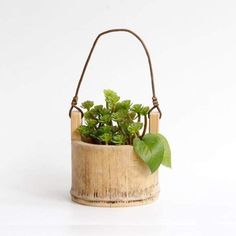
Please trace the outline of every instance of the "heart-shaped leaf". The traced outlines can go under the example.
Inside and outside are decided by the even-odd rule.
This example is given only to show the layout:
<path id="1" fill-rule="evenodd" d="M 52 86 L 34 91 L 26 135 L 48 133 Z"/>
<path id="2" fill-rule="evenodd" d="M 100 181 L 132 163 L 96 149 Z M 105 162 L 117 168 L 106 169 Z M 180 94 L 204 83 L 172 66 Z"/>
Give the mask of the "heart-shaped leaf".
<path id="1" fill-rule="evenodd" d="M 164 136 L 159 133 L 156 135 L 159 136 L 161 140 L 162 144 L 163 142 L 164 150 L 163 159 L 161 164 L 167 167 L 171 168 L 171 152 L 169 144 L 167 140 Z"/>
<path id="2" fill-rule="evenodd" d="M 138 138 L 135 138 L 133 144 L 134 150 L 139 157 L 147 164 L 153 174 L 159 167 L 163 160 L 164 152 L 164 145 L 160 136 L 153 134 L 146 134 L 142 139 L 142 140 Z"/>

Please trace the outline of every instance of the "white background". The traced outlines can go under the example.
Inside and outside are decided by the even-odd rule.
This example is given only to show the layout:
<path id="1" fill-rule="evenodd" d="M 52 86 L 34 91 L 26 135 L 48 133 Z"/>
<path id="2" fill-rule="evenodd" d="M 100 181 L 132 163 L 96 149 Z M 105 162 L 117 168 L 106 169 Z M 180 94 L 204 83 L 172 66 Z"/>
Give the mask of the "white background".
<path id="1" fill-rule="evenodd" d="M 5 235 L 114 235 L 236 235 L 236 150 L 236 115 L 235 108 L 236 74 L 235 70 L 236 58 L 236 3 L 232 0 L 178 0 L 157 1 L 153 0 L 118 1 L 73 1 L 47 0 L 35 1 L 0 0 L 0 194 L 0 234 Z M 70 186 L 70 121 L 68 117 L 68 111 L 83 64 L 94 39 L 101 31 L 118 27 L 129 28 L 139 34 L 148 46 L 153 62 L 157 93 L 163 113 L 160 131 L 168 137 L 172 148 L 173 170 L 160 167 L 161 192 L 159 200 L 153 204 L 139 207 L 111 209 L 86 207 L 71 202 L 69 194 Z M 115 89 L 122 97 L 151 105 L 151 93 L 148 69 L 144 52 L 136 39 L 125 33 L 116 33 L 102 38 L 86 73 L 79 100 L 92 99 L 98 102 L 102 100 L 102 89 L 107 88 Z"/>

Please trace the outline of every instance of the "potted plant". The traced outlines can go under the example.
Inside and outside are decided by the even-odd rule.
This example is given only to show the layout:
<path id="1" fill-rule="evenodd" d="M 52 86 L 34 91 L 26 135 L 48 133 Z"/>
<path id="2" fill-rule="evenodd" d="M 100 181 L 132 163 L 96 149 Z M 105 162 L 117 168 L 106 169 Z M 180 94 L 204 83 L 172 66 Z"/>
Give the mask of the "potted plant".
<path id="1" fill-rule="evenodd" d="M 99 34 L 94 43 L 91 49 L 83 70 L 75 95 L 72 101 L 69 113 L 71 118 L 72 158 L 72 182 L 71 195 L 73 201 L 83 204 L 97 206 L 107 206 L 111 207 L 120 206 L 128 206 L 139 205 L 151 202 L 156 199 L 159 193 L 158 169 L 161 164 L 171 168 L 171 156 L 169 144 L 165 137 L 158 132 L 158 121 L 161 116 L 161 112 L 155 94 L 155 90 L 151 62 L 149 54 L 142 40 L 132 31 L 125 29 L 114 29 Z M 129 100 L 121 100 L 117 93 L 109 89 L 104 90 L 105 101 L 104 105 L 95 105 L 94 102 L 89 100 L 82 103 L 80 107 L 77 106 L 77 102 L 78 92 L 86 69 L 90 58 L 99 37 L 105 34 L 119 31 L 124 31 L 133 34 L 142 44 L 148 58 L 149 65 L 152 84 L 153 98 L 153 106 L 151 109 L 147 106 L 133 103 Z M 153 111 L 156 107 L 158 112 Z"/>

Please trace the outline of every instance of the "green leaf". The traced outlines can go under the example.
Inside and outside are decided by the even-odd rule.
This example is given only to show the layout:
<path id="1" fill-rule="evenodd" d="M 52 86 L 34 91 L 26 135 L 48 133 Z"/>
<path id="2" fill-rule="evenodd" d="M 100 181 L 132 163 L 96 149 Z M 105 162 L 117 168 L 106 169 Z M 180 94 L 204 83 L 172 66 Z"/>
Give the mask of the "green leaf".
<path id="1" fill-rule="evenodd" d="M 164 146 L 162 140 L 159 136 L 152 134 L 147 134 L 140 140 L 139 138 L 135 138 L 133 144 L 134 150 L 139 157 L 147 164 L 153 174 L 159 167 L 163 160 L 164 150 Z"/>
<path id="2" fill-rule="evenodd" d="M 130 109 L 131 105 L 131 100 L 122 100 L 124 101 L 120 102 L 118 108 L 121 109 L 126 109 L 126 110 Z"/>
<path id="3" fill-rule="evenodd" d="M 169 144 L 167 140 L 162 134 L 158 133 L 157 135 L 161 140 L 161 141 L 163 144 L 164 148 L 164 152 L 163 159 L 161 164 L 167 167 L 171 168 L 171 152 Z"/>
<path id="4" fill-rule="evenodd" d="M 84 118 L 87 119 L 96 119 L 97 114 L 95 112 L 93 108 L 89 110 L 84 113 Z"/>
<path id="5" fill-rule="evenodd" d="M 105 100 L 108 106 L 108 108 L 113 109 L 113 108 L 115 105 L 120 99 L 120 98 L 117 94 L 117 93 L 109 89 L 105 90 L 104 91 Z"/>
<path id="6" fill-rule="evenodd" d="M 125 100 L 121 102 L 117 102 L 114 110 L 116 112 L 120 110 L 124 110 L 128 111 L 130 108 L 132 104 L 130 100 Z"/>
<path id="7" fill-rule="evenodd" d="M 110 141 L 111 141 L 112 137 L 112 134 L 110 133 L 105 133 L 101 135 L 100 134 L 99 138 L 103 143 L 104 141 L 107 146 Z"/>
<path id="8" fill-rule="evenodd" d="M 106 115 L 102 115 L 99 120 L 100 123 L 105 124 L 110 124 L 111 120 L 111 115 L 109 114 L 104 114 Z"/>
<path id="9" fill-rule="evenodd" d="M 93 107 L 94 103 L 93 101 L 87 101 L 83 102 L 81 107 L 84 109 L 89 110 Z"/>
<path id="10" fill-rule="evenodd" d="M 141 129 L 142 129 L 143 124 L 140 122 L 135 122 L 137 123 L 132 123 L 127 127 L 129 128 L 127 128 L 129 133 L 131 134 L 135 134 Z"/>
<path id="11" fill-rule="evenodd" d="M 117 122 L 125 121 L 127 117 L 128 113 L 126 110 L 122 109 L 120 110 L 118 110 L 118 111 L 111 114 L 112 120 L 116 121 Z"/>
<path id="12" fill-rule="evenodd" d="M 80 126 L 80 127 L 76 129 L 76 132 L 79 132 L 82 136 L 87 137 L 89 136 L 91 132 L 91 128 L 87 126 L 83 125 Z"/>
<path id="13" fill-rule="evenodd" d="M 149 111 L 149 107 L 147 106 L 145 106 L 141 108 L 140 114 L 146 116 L 147 115 Z"/>
<path id="14" fill-rule="evenodd" d="M 89 127 L 94 128 L 97 124 L 97 120 L 93 119 L 86 119 L 86 125 Z"/>
<path id="15" fill-rule="evenodd" d="M 119 134 L 115 134 L 112 138 L 112 140 L 111 140 L 113 144 L 117 144 L 120 145 L 125 143 L 125 141 L 126 141 L 124 136 Z"/>
<path id="16" fill-rule="evenodd" d="M 142 109 L 142 104 L 134 104 L 131 109 L 131 111 L 135 112 L 139 114 L 140 114 L 140 113 Z"/>
<path id="17" fill-rule="evenodd" d="M 106 126 L 102 126 L 98 128 L 98 134 L 101 135 L 105 133 L 111 133 L 112 132 L 112 128 L 114 127 L 107 125 Z"/>
<path id="18" fill-rule="evenodd" d="M 103 108 L 104 110 L 103 105 L 95 105 L 93 109 L 94 109 L 94 112 L 98 115 L 99 114 L 103 114 Z"/>
<path id="19" fill-rule="evenodd" d="M 130 113 L 128 114 L 130 118 L 130 119 L 134 120 L 136 116 L 136 113 L 131 111 L 132 112 L 128 112 Z"/>

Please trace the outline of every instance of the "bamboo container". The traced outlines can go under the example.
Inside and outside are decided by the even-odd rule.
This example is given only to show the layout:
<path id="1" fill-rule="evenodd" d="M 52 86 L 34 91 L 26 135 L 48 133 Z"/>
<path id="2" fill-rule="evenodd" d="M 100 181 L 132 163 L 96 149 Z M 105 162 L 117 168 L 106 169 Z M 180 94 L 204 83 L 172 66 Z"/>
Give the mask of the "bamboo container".
<path id="1" fill-rule="evenodd" d="M 159 193 L 158 170 L 152 174 L 144 162 L 134 153 L 133 146 L 127 145 L 114 146 L 89 144 L 82 141 L 80 136 L 75 130 L 81 125 L 82 115 L 82 111 L 77 105 L 77 101 L 80 87 L 86 70 L 92 54 L 97 43 L 100 37 L 107 34 L 118 32 L 125 32 L 130 34 L 138 40 L 142 46 L 145 52 L 149 66 L 152 91 L 152 98 L 153 106 L 149 111 L 150 115 L 149 120 L 149 131 L 152 133 L 157 133 L 158 129 L 159 115 L 161 118 L 161 113 L 155 92 L 154 78 L 150 56 L 146 46 L 140 37 L 132 31 L 127 29 L 112 29 L 100 33 L 96 38 L 91 48 L 83 68 L 76 90 L 75 95 L 72 100 L 69 112 L 71 119 L 72 165 L 72 181 L 71 194 L 72 200 L 78 203 L 93 206 L 112 207 L 141 205 L 151 202 L 157 198 Z M 156 107 L 158 113 L 153 111 Z"/>
<path id="2" fill-rule="evenodd" d="M 141 205 L 152 202 L 158 197 L 159 192 L 158 171 L 157 171 L 152 174 L 144 162 L 135 154 L 131 145 L 103 145 L 89 144 L 81 141 L 79 135 L 75 136 L 74 134 L 75 124 L 80 123 L 80 116 L 77 111 L 73 111 L 71 116 L 72 146 L 72 183 L 71 194 L 72 200 L 78 203 L 92 206 L 111 207 L 120 207 Z M 156 133 L 158 129 L 158 114 L 153 112 L 150 115 L 150 122 L 149 129 L 151 133 Z"/>

